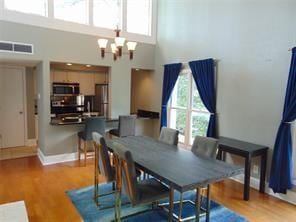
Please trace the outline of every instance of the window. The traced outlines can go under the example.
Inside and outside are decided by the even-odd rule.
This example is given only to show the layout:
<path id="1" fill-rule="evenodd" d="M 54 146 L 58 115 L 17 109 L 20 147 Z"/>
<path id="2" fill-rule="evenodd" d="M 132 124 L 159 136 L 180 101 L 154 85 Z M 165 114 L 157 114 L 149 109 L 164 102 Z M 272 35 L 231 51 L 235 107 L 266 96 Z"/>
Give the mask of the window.
<path id="1" fill-rule="evenodd" d="M 122 19 L 121 13 L 122 11 L 122 0 L 94 0 L 93 7 L 93 24 L 98 27 L 108 28 L 111 29 L 115 29 L 118 25 L 119 29 L 121 27 Z"/>
<path id="2" fill-rule="evenodd" d="M 34 14 L 43 16 L 47 16 L 47 8 L 48 8 L 47 4 L 47 0 L 4 0 L 4 5 L 6 9 L 12 10 L 20 12 Z"/>
<path id="3" fill-rule="evenodd" d="M 151 35 L 151 26 L 152 8 L 152 4 L 151 0 L 127 0 L 127 32 L 145 35 Z"/>
<path id="4" fill-rule="evenodd" d="M 84 24 L 88 24 L 89 20 L 89 5 L 88 0 L 54 0 L 54 17 L 60 19 L 73 22 Z"/>
<path id="5" fill-rule="evenodd" d="M 0 3 L 0 13 L 6 21 L 18 22 L 24 24 L 61 30 L 86 34 L 109 38 L 113 38 L 115 35 L 114 31 L 117 27 L 122 30 L 121 35 L 134 41 L 152 44 L 156 43 L 155 22 L 154 16 L 156 16 L 156 0 L 0 0 L 3 4 Z"/>
<path id="6" fill-rule="evenodd" d="M 179 142 L 185 144 L 185 146 L 191 146 L 196 135 L 205 136 L 207 131 L 209 120 L 210 115 L 201 100 L 191 73 L 190 71 L 186 71 L 181 73 L 178 79 L 174 89 L 169 103 L 168 110 L 168 127 L 176 129 L 180 131 L 179 138 Z"/>

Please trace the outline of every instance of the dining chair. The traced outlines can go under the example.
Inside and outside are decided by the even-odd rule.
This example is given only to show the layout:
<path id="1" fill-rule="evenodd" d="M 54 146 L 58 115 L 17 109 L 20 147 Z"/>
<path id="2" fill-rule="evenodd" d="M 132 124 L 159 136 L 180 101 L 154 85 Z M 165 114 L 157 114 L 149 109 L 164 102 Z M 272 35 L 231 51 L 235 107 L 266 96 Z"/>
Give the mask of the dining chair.
<path id="1" fill-rule="evenodd" d="M 214 138 L 200 136 L 196 136 L 192 145 L 191 150 L 195 155 L 201 155 L 212 158 L 216 159 L 218 148 L 218 140 Z"/>
<path id="2" fill-rule="evenodd" d="M 92 135 L 95 151 L 95 158 L 94 185 L 94 200 L 97 206 L 100 206 L 99 199 L 100 197 L 105 196 L 111 194 L 113 194 L 115 189 L 115 167 L 111 165 L 110 157 L 108 152 L 108 148 L 106 144 L 105 138 L 100 134 L 96 132 L 93 132 Z M 105 178 L 105 182 L 108 183 L 112 183 L 112 191 L 108 193 L 100 194 L 99 191 L 99 174 L 103 175 Z"/>
<path id="3" fill-rule="evenodd" d="M 87 157 L 92 156 L 93 156 L 93 146 L 88 146 L 88 142 L 92 141 L 92 133 L 95 132 L 96 132 L 104 136 L 105 134 L 105 118 L 103 117 L 90 117 L 92 118 L 87 118 L 85 122 L 85 127 L 83 131 L 79 132 L 78 133 L 78 158 L 80 162 L 81 156 L 81 152 L 85 153 L 84 154 L 84 166 L 86 166 L 86 161 Z M 83 146 L 82 148 L 81 143 L 83 140 Z M 92 154 L 87 154 L 90 152 L 92 152 Z"/>
<path id="4" fill-rule="evenodd" d="M 178 139 L 179 131 L 177 130 L 165 127 L 162 127 L 161 130 L 159 138 L 159 140 L 170 145 L 174 145 L 177 146 L 178 144 Z"/>
<path id="5" fill-rule="evenodd" d="M 198 156 L 203 156 L 207 158 L 211 158 L 216 159 L 216 157 L 218 149 L 218 140 L 213 138 L 198 136 L 196 136 L 194 140 L 193 144 L 191 148 L 191 152 Z M 185 218 L 182 218 L 182 211 L 183 205 L 185 202 L 189 202 L 189 203 L 194 205 L 195 204 L 193 201 L 189 200 L 184 200 L 183 198 L 183 194 L 181 191 L 180 196 L 180 200 L 175 202 L 175 203 L 179 203 L 179 210 L 178 215 L 174 214 L 173 215 L 174 218 L 179 221 L 184 221 L 194 219 L 194 216 L 190 216 Z M 209 210 L 210 203 L 208 198 L 207 200 L 207 209 L 205 209 L 201 208 L 205 211 Z M 203 190 L 207 189 L 207 196 L 209 196 L 209 190 L 207 186 L 201 188 Z M 168 206 L 168 203 L 162 203 L 164 204 L 160 204 L 160 206 L 164 207 Z M 201 202 L 203 201 L 203 197 L 201 194 Z"/>
<path id="6" fill-rule="evenodd" d="M 115 168 L 111 163 L 109 152 L 109 150 L 107 146 L 105 138 L 100 134 L 96 132 L 92 132 L 92 136 L 95 149 L 95 160 L 94 181 L 94 199 L 97 206 L 100 206 L 99 199 L 99 198 L 107 195 L 114 194 L 115 190 Z M 100 194 L 99 191 L 99 174 L 103 176 L 104 176 L 106 184 L 107 183 L 112 183 L 112 191 L 111 191 L 107 193 Z M 138 170 L 136 170 L 136 175 L 138 179 L 142 173 Z M 113 207 L 115 206 L 110 206 Z"/>
<path id="7" fill-rule="evenodd" d="M 109 132 L 111 135 L 119 137 L 134 136 L 135 134 L 135 128 L 136 116 L 134 115 L 122 115 L 120 116 L 119 117 L 119 124 L 117 129 L 111 129 Z"/>
<path id="8" fill-rule="evenodd" d="M 125 191 L 133 207 L 144 204 L 152 203 L 152 210 L 154 204 L 163 199 L 169 197 L 170 192 L 169 188 L 157 180 L 153 178 L 138 181 L 136 174 L 136 169 L 132 154 L 127 148 L 120 144 L 114 144 L 114 152 L 116 168 L 116 188 L 117 192 L 116 197 L 116 201 L 115 220 L 119 221 L 122 219 L 120 215 L 121 207 L 121 198 L 122 188 L 124 184 Z M 129 217 L 134 215 L 128 215 L 123 218 Z"/>

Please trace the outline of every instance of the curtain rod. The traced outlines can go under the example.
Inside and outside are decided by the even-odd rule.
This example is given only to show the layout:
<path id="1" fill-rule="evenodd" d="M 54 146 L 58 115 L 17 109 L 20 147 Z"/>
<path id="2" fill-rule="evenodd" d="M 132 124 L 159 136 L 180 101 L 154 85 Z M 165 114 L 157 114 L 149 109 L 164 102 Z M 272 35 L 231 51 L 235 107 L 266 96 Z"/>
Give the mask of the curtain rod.
<path id="1" fill-rule="evenodd" d="M 185 65 L 189 65 L 189 61 L 187 62 L 179 62 L 184 66 Z M 217 59 L 213 58 L 213 59 L 215 63 L 216 66 L 216 63 L 220 61 L 221 60 Z M 166 65 L 161 65 L 164 66 Z M 176 63 L 177 63 L 177 62 L 176 61 Z"/>

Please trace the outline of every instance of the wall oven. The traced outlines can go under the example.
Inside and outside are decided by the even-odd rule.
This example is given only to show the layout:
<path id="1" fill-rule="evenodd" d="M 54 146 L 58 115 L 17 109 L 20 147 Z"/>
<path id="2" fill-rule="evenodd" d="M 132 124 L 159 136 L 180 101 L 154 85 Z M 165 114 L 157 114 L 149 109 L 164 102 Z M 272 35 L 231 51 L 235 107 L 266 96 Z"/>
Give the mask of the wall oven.
<path id="1" fill-rule="evenodd" d="M 65 96 L 78 95 L 80 94 L 80 90 L 79 83 L 61 83 L 55 82 L 52 84 L 53 90 L 52 89 L 53 95 L 60 96 Z"/>

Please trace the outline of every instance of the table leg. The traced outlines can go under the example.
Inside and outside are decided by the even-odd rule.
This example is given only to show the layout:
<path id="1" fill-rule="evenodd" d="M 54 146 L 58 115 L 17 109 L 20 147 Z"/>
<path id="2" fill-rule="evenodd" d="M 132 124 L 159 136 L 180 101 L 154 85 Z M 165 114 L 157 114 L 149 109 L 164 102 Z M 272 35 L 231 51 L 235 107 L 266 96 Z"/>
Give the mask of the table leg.
<path id="1" fill-rule="evenodd" d="M 222 161 L 225 161 L 226 159 L 226 152 L 222 152 Z"/>
<path id="2" fill-rule="evenodd" d="M 169 210 L 168 221 L 171 222 L 173 221 L 173 215 L 174 199 L 174 190 L 171 186 L 170 190 L 169 201 Z"/>
<path id="3" fill-rule="evenodd" d="M 219 148 L 218 150 L 217 159 L 220 160 L 222 159 L 222 152 Z"/>
<path id="4" fill-rule="evenodd" d="M 250 184 L 250 180 L 251 164 L 251 155 L 248 155 L 245 159 L 245 170 L 244 187 L 244 200 L 249 200 Z"/>
<path id="5" fill-rule="evenodd" d="M 196 201 L 195 199 L 196 210 L 195 221 L 198 222 L 199 222 L 200 216 L 201 201 L 200 194 L 200 188 L 197 188 L 196 191 Z"/>
<path id="6" fill-rule="evenodd" d="M 262 193 L 266 192 L 265 191 L 265 185 L 266 169 L 267 155 L 267 151 L 266 151 L 261 155 L 261 159 L 260 174 L 260 187 L 259 191 Z"/>
<path id="7" fill-rule="evenodd" d="M 210 184 L 208 184 L 207 187 L 207 202 L 206 217 L 206 222 L 210 222 Z"/>

